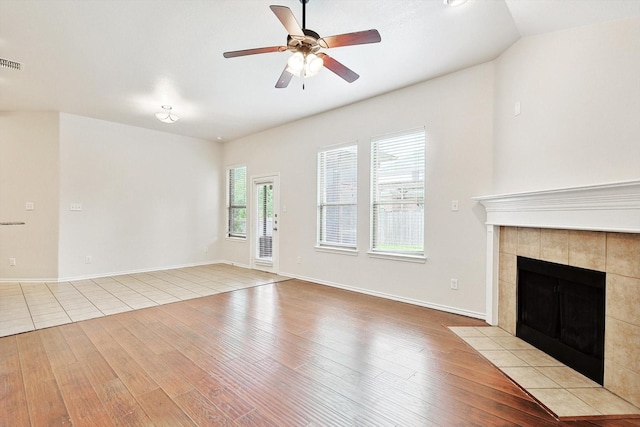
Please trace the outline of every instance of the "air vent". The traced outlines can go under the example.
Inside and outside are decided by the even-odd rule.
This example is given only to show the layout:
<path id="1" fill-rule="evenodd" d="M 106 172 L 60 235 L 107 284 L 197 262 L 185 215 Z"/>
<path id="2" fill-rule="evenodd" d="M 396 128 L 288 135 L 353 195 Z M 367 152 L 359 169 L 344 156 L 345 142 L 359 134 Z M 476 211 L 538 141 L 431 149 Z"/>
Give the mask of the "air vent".
<path id="1" fill-rule="evenodd" d="M 21 69 L 21 65 L 20 63 L 9 60 L 8 59 L 0 58 L 0 68 L 7 68 L 16 70 L 20 70 Z"/>

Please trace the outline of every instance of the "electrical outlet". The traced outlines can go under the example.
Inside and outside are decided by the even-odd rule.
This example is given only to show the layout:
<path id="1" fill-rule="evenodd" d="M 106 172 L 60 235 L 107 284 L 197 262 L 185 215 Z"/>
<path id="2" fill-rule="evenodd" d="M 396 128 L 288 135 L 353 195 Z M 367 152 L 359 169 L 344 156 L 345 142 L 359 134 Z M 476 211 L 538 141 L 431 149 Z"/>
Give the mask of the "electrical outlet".
<path id="1" fill-rule="evenodd" d="M 34 202 L 26 202 L 25 207 L 26 210 L 29 211 L 33 211 L 34 209 Z"/>
<path id="2" fill-rule="evenodd" d="M 454 290 L 458 290 L 458 279 L 453 279 L 452 277 L 451 282 L 451 289 Z"/>
<path id="3" fill-rule="evenodd" d="M 452 200 L 451 203 L 451 211 L 458 211 L 459 209 L 459 204 L 458 200 Z"/>
<path id="4" fill-rule="evenodd" d="M 92 262 L 92 257 L 90 256 L 86 256 L 85 259 L 85 263 L 87 264 L 91 264 Z"/>
<path id="5" fill-rule="evenodd" d="M 301 263 L 301 258 L 302 257 L 298 256 L 296 261 L 298 265 L 299 264 Z"/>
<path id="6" fill-rule="evenodd" d="M 16 266 L 16 258 L 9 258 L 9 265 L 12 266 Z"/>
<path id="7" fill-rule="evenodd" d="M 71 203 L 70 206 L 70 211 L 82 211 L 82 204 L 80 203 Z"/>

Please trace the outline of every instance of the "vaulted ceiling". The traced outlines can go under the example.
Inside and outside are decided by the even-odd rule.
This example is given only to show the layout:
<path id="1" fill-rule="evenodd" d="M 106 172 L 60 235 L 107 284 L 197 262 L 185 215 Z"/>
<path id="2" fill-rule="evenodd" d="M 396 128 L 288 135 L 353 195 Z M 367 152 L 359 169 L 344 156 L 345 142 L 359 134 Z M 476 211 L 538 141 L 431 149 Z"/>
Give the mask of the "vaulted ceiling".
<path id="1" fill-rule="evenodd" d="M 351 85 L 326 69 L 303 83 L 295 77 L 286 90 L 274 87 L 291 53 L 273 53 L 228 59 L 223 58 L 222 52 L 256 47 L 286 45 L 286 31 L 269 8 L 270 3 L 288 6 L 302 24 L 301 0 L 0 0 L 0 57 L 22 63 L 21 71 L 0 67 L 0 111 L 58 111 L 211 140 L 229 140 L 335 108 L 494 59 L 521 37 L 595 23 L 640 16 L 640 0 L 470 0 L 458 7 L 446 7 L 441 0 L 310 0 L 306 7 L 306 26 L 324 36 L 376 28 L 381 33 L 381 43 L 342 47 L 325 51 L 361 76 Z M 174 124 L 163 124 L 153 117 L 163 104 L 170 104 L 182 120 Z"/>

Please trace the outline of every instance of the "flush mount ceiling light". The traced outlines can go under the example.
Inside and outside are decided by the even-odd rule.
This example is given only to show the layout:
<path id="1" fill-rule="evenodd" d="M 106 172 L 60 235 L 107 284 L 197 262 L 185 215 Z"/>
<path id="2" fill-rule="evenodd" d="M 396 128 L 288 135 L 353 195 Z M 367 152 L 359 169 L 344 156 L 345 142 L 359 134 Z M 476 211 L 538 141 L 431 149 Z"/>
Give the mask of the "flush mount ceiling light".
<path id="1" fill-rule="evenodd" d="M 467 0 L 443 0 L 443 4 L 447 6 L 454 7 L 459 6 L 467 2 Z"/>
<path id="2" fill-rule="evenodd" d="M 158 112 L 154 115 L 158 120 L 165 123 L 169 123 L 169 124 L 177 122 L 180 118 L 172 112 L 172 107 L 169 105 L 162 105 L 161 107 L 163 111 Z"/>

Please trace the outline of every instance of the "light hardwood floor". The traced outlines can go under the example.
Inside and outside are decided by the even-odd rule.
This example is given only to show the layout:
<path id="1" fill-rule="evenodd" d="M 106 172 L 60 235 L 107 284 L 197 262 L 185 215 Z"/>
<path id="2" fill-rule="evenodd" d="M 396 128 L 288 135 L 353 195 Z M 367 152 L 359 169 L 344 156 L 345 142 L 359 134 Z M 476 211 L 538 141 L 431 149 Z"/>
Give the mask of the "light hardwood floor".
<path id="1" fill-rule="evenodd" d="M 82 425 L 87 426 L 187 425 L 322 426 L 363 425 L 388 426 L 471 425 L 574 426 L 640 426 L 640 420 L 604 420 L 559 423 L 509 379 L 447 327 L 485 325 L 482 321 L 296 280 L 289 280 L 112 315 L 0 338 L 0 426 Z"/>

